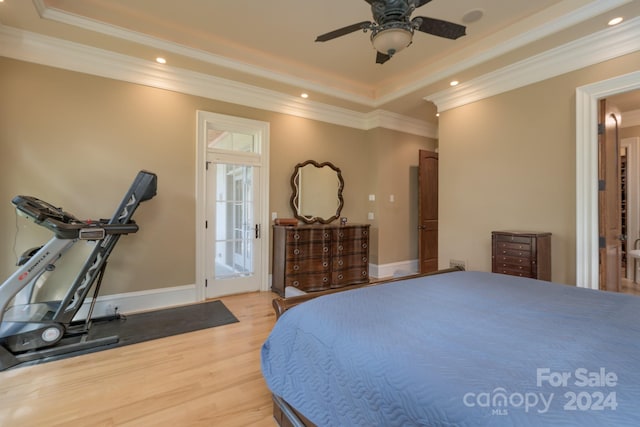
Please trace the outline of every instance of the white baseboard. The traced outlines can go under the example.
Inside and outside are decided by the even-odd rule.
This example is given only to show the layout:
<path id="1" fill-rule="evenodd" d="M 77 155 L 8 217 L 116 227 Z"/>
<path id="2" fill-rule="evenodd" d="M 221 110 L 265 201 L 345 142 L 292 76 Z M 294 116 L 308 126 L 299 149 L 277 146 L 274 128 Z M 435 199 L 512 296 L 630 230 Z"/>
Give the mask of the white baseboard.
<path id="1" fill-rule="evenodd" d="M 196 284 L 157 289 L 101 296 L 97 298 L 92 317 L 96 318 L 113 315 L 116 309 L 118 313 L 125 314 L 159 309 L 188 304 L 197 302 Z M 418 260 L 409 260 L 381 265 L 369 264 L 369 276 L 375 278 L 398 277 L 418 273 Z M 86 319 L 92 299 L 87 298 L 73 320 Z M 271 281 L 271 274 L 268 279 Z"/>
<path id="2" fill-rule="evenodd" d="M 92 316 L 94 318 L 108 316 L 114 314 L 117 306 L 117 312 L 124 314 L 152 310 L 193 303 L 197 302 L 196 295 L 195 284 L 188 285 L 118 294 L 99 296 L 96 301 Z M 74 320 L 79 320 L 86 319 L 92 299 L 88 297 L 74 318 Z"/>
<path id="3" fill-rule="evenodd" d="M 370 277 L 379 278 L 396 277 L 400 277 L 418 273 L 418 260 L 408 260 L 399 262 L 378 265 L 370 263 L 369 266 L 369 273 Z"/>

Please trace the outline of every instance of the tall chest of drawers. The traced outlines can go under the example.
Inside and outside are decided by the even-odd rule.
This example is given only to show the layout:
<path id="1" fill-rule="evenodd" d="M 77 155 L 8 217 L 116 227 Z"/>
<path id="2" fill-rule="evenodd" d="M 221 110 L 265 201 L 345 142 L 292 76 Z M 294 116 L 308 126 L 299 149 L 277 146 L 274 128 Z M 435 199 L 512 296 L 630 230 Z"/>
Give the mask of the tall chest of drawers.
<path id="1" fill-rule="evenodd" d="M 286 286 L 291 286 L 305 292 L 319 291 L 368 282 L 369 244 L 369 224 L 360 225 L 337 225 L 273 226 L 273 241 L 272 290 L 280 295 L 284 295 Z"/>
<path id="2" fill-rule="evenodd" d="M 551 233 L 547 232 L 503 231 L 493 231 L 492 236 L 492 272 L 498 273 L 532 278 L 549 281 L 551 280 Z"/>

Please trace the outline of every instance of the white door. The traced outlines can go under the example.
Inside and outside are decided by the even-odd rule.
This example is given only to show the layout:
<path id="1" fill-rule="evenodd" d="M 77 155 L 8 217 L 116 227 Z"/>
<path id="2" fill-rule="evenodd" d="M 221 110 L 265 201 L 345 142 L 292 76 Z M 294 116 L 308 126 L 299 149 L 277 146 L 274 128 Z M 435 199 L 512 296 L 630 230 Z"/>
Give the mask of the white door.
<path id="1" fill-rule="evenodd" d="M 244 119 L 203 112 L 198 112 L 198 176 L 196 228 L 197 236 L 197 287 L 200 291 L 201 299 L 268 289 L 268 226 L 264 231 L 264 224 L 268 224 L 267 160 L 264 152 L 268 134 L 268 124 Z"/>
<path id="2" fill-rule="evenodd" d="M 240 159 L 230 160 L 221 159 L 219 155 L 209 153 L 207 175 L 208 200 L 206 218 L 206 257 L 207 261 L 206 294 L 207 298 L 236 293 L 260 290 L 260 278 L 255 274 L 260 267 L 260 246 L 258 240 L 262 237 L 255 202 L 259 196 L 256 190 L 259 186 L 260 168 L 250 164 L 243 164 Z"/>

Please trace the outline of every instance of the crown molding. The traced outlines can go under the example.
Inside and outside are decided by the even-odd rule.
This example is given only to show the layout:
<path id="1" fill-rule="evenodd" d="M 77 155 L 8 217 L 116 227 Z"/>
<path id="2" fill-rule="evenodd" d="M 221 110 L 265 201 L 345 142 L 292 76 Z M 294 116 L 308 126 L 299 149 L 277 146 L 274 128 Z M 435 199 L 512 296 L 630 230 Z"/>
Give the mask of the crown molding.
<path id="1" fill-rule="evenodd" d="M 43 0 L 32 0 L 41 18 L 69 25 L 112 37 L 136 43 L 162 51 L 172 53 L 206 63 L 281 83 L 302 87 L 306 90 L 313 91 L 344 100 L 364 105 L 373 108 L 377 106 L 373 99 L 367 96 L 362 96 L 300 78 L 293 75 L 280 73 L 202 50 L 189 47 L 148 35 L 66 12 L 47 6 Z"/>
<path id="2" fill-rule="evenodd" d="M 425 70 L 426 75 L 384 95 L 377 97 L 360 95 L 323 84 L 317 83 L 288 74 L 281 73 L 168 41 L 66 12 L 46 5 L 44 0 L 32 0 L 38 13 L 42 18 L 140 44 L 201 61 L 281 83 L 290 84 L 340 99 L 360 104 L 372 108 L 377 108 L 387 103 L 467 69 L 519 48 L 523 46 L 632 1 L 633 0 L 615 0 L 599 1 L 595 0 L 575 10 L 568 6 L 572 11 L 557 18 L 544 20 L 544 25 L 539 25 L 528 31 L 513 36 L 513 28 L 519 28 L 521 24 L 513 25 L 498 32 L 491 37 L 486 48 L 474 44 L 461 51 L 453 64 L 440 60 Z M 571 4 L 573 0 L 562 0 L 555 8 L 566 9 L 565 4 Z M 527 19 L 534 21 L 538 15 L 543 15 L 544 11 Z M 376 93 L 385 93 L 384 88 Z"/>
<path id="3" fill-rule="evenodd" d="M 621 113 L 621 127 L 624 128 L 629 127 L 640 126 L 640 109 L 634 110 Z"/>
<path id="4" fill-rule="evenodd" d="M 365 130 L 380 127 L 431 138 L 437 138 L 437 129 L 429 123 L 381 110 L 364 113 L 307 100 L 254 86 L 205 74 L 160 64 L 72 42 L 0 25 L 0 55 L 12 58 L 54 67 L 178 92 L 290 115 Z"/>
<path id="5" fill-rule="evenodd" d="M 418 79 L 398 90 L 381 97 L 376 102 L 381 105 L 445 79 L 463 71 L 496 58 L 509 52 L 514 51 L 536 41 L 592 18 L 610 10 L 628 3 L 633 0 L 610 0 L 606 1 L 595 1 L 555 19 L 545 21 L 544 25 L 538 26 L 532 30 L 512 35 L 512 27 L 508 27 L 499 31 L 488 38 L 485 48 L 479 44 L 470 45 L 457 53 L 459 60 L 449 66 L 442 67 L 441 64 L 435 63 L 439 68 Z M 528 19 L 535 19 L 534 15 Z M 517 28 L 523 24 L 516 24 Z"/>
<path id="6" fill-rule="evenodd" d="M 444 111 L 484 99 L 502 93 L 608 60 L 640 50 L 638 39 L 640 32 L 640 18 L 636 18 L 617 26 L 605 29 L 590 35 L 502 68 L 445 90 L 426 96 L 425 100 L 434 102 L 440 111 Z"/>

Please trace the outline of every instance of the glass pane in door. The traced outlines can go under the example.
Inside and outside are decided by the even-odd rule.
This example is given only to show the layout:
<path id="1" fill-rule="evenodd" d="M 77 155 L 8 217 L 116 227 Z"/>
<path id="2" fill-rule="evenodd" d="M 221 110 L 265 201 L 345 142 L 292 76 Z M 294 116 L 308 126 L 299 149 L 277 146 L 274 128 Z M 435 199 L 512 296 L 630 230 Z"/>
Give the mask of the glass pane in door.
<path id="1" fill-rule="evenodd" d="M 253 166 L 230 164 L 217 164 L 216 169 L 215 236 L 215 258 L 214 279 L 226 279 L 236 277 L 246 277 L 254 274 L 253 249 L 255 234 L 254 202 L 253 197 Z"/>

